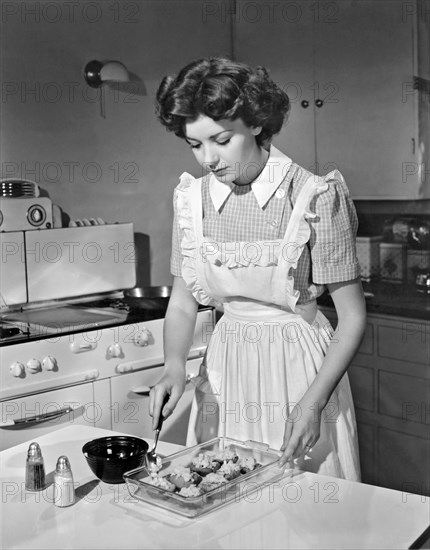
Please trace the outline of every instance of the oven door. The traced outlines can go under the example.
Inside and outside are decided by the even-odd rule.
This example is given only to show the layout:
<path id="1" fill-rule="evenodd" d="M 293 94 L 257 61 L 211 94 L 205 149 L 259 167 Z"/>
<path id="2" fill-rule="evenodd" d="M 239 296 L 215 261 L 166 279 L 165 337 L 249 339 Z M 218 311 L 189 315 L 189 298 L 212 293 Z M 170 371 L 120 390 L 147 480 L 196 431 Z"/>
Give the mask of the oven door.
<path id="1" fill-rule="evenodd" d="M 39 393 L 20 398 L 15 398 L 0 402 L 0 451 L 29 440 L 36 440 L 41 436 L 71 424 L 81 424 L 93 426 L 100 413 L 97 409 L 93 396 L 93 382 L 57 390 Z"/>
<path id="2" fill-rule="evenodd" d="M 152 419 L 149 415 L 149 393 L 151 388 L 161 377 L 164 367 L 160 366 L 122 375 L 111 379 L 111 391 L 112 399 L 111 408 L 112 430 L 127 433 L 143 438 L 153 438 Z M 194 394 L 194 386 L 189 381 L 197 375 L 203 358 L 199 358 L 188 360 L 186 365 L 187 381 L 186 389 L 172 415 L 164 421 L 160 436 L 160 440 L 181 445 L 185 445 L 191 406 Z"/>

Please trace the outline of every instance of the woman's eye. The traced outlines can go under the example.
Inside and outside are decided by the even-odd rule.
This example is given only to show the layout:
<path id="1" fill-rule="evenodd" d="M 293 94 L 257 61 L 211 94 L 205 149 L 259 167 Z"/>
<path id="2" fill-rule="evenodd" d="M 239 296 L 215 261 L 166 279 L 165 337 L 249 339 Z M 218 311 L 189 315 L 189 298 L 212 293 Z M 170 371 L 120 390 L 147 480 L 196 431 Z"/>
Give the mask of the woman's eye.
<path id="1" fill-rule="evenodd" d="M 226 145 L 230 142 L 230 138 L 225 141 L 222 142 L 218 142 L 217 141 L 218 145 L 222 145 L 222 146 Z"/>
<path id="2" fill-rule="evenodd" d="M 196 145 L 190 144 L 189 144 L 192 149 L 198 149 L 200 146 L 200 144 L 194 144 Z"/>

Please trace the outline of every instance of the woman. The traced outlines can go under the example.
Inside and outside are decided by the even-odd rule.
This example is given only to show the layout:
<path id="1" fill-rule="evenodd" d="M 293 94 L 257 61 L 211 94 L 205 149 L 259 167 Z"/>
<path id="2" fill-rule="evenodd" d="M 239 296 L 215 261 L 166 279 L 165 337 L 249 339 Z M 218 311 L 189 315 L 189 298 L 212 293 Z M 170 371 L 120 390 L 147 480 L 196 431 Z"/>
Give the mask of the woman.
<path id="1" fill-rule="evenodd" d="M 218 436 L 261 441 L 281 450 L 280 467 L 293 458 L 306 470 L 359 481 L 360 475 L 355 417 L 346 370 L 360 343 L 365 327 L 365 307 L 355 250 L 357 216 L 344 181 L 338 170 L 320 178 L 303 169 L 270 144 L 273 136 L 280 131 L 290 108 L 288 97 L 269 77 L 266 71 L 218 57 L 191 62 L 174 77 L 164 77 L 157 94 L 157 115 L 164 126 L 188 143 L 206 175 L 198 179 L 184 173 L 175 191 L 172 261 L 173 287 L 164 327 L 165 351 L 165 372 L 150 394 L 150 412 L 155 426 L 161 413 L 165 418 L 172 413 L 185 388 L 185 363 L 193 335 L 198 304 L 222 304 L 224 312 L 212 336 L 197 380 L 187 439 L 188 446 Z M 328 321 L 317 308 L 316 299 L 328 287 L 338 315 L 338 327 L 334 336 Z"/>

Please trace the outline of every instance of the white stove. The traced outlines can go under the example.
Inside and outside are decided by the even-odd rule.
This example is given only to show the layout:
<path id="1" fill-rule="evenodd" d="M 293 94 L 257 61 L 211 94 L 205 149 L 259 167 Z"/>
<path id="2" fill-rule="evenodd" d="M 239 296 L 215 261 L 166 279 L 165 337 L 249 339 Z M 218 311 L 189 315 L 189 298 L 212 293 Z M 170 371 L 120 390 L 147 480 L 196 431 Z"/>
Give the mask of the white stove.
<path id="1" fill-rule="evenodd" d="M 164 311 L 150 312 L 131 310 L 119 297 L 87 303 L 63 305 L 57 308 L 37 309 L 6 314 L 2 319 L 2 330 L 10 333 L 0 344 L 0 448 L 5 448 L 56 427 L 63 422 L 79 422 L 109 429 L 123 430 L 151 438 L 150 419 L 147 412 L 149 392 L 163 372 L 163 335 Z M 187 363 L 188 382 L 196 375 L 214 326 L 214 312 L 212 308 L 201 308 L 198 313 L 194 337 Z M 180 429 L 171 427 L 170 442 L 184 443 L 187 420 Z M 189 384 L 188 396 L 181 401 L 178 414 L 185 418 L 188 413 L 193 393 Z M 169 438 L 169 426 L 166 420 L 164 435 Z"/>

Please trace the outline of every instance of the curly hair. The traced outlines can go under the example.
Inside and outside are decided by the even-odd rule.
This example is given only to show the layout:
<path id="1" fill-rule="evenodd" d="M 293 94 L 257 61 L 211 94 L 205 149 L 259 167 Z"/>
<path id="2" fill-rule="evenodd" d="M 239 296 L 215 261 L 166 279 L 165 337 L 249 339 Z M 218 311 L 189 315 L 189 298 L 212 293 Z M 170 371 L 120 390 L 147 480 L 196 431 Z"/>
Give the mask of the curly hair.
<path id="1" fill-rule="evenodd" d="M 156 94 L 156 114 L 162 124 L 181 138 L 185 138 L 185 122 L 197 119 L 199 115 L 205 115 L 216 121 L 223 119 L 235 120 L 239 118 L 249 127 L 262 127 L 261 133 L 256 136 L 257 144 L 262 145 L 271 141 L 272 136 L 279 132 L 287 118 L 290 108 L 290 102 L 288 96 L 269 76 L 265 68 L 261 67 L 253 68 L 246 64 L 219 57 L 211 57 L 194 61 L 185 66 L 177 75 L 163 77 Z"/>

